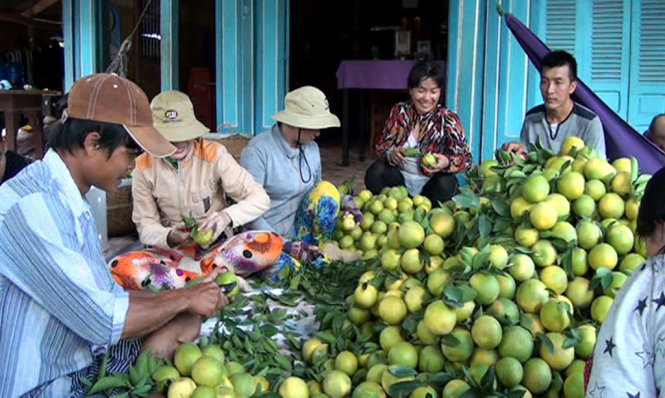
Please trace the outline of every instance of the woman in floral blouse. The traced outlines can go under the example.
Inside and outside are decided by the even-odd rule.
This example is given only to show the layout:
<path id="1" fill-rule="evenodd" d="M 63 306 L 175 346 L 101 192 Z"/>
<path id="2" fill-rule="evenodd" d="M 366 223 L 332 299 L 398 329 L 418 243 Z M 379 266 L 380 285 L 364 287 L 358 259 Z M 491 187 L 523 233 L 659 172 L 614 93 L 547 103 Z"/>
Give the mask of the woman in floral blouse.
<path id="1" fill-rule="evenodd" d="M 392 109 L 376 148 L 379 159 L 368 168 L 365 175 L 365 186 L 375 194 L 388 186 L 406 185 L 411 195 L 421 194 L 428 197 L 434 203 L 448 201 L 457 191 L 458 183 L 455 173 L 469 169 L 472 161 L 470 152 L 465 139 L 465 133 L 458 115 L 440 104 L 441 93 L 445 77 L 440 65 L 431 61 L 420 61 L 411 69 L 408 79 L 410 101 L 397 103 Z M 422 164 L 421 157 L 429 153 L 435 157 L 436 162 L 428 167 Z M 407 156 L 417 152 L 418 156 Z"/>

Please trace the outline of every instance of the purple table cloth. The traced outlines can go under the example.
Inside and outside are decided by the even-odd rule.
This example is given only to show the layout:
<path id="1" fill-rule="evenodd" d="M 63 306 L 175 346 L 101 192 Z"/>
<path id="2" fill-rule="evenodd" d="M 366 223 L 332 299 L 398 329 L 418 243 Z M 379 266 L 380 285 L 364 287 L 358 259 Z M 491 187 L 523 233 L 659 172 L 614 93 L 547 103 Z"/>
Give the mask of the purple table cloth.
<path id="1" fill-rule="evenodd" d="M 410 71 L 417 61 L 415 60 L 342 60 L 337 70 L 336 74 L 338 82 L 338 89 L 391 89 L 398 90 L 407 88 L 407 79 Z M 441 65 L 445 69 L 445 61 L 434 61 Z"/>

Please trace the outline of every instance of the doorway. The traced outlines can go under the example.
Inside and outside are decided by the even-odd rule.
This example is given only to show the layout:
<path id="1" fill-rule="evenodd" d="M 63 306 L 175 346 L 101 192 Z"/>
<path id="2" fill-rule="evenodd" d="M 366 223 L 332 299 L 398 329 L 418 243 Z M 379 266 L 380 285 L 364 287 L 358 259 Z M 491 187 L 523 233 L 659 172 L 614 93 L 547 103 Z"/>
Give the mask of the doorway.
<path id="1" fill-rule="evenodd" d="M 290 0 L 290 10 L 289 91 L 304 85 L 312 85 L 322 90 L 329 99 L 331 110 L 342 118 L 343 96 L 338 87 L 336 72 L 342 60 L 385 60 L 426 58 L 445 61 L 447 57 L 448 27 L 448 0 L 341 0 L 334 2 L 319 0 Z M 353 159 L 357 149 L 369 144 L 370 137 L 379 135 L 392 104 L 409 99 L 406 90 L 371 90 L 357 89 L 349 92 L 349 122 L 352 127 L 349 136 L 349 145 Z M 319 141 L 322 146 L 342 146 L 340 129 L 331 129 L 330 133 L 322 134 Z M 408 32 L 406 43 L 407 50 L 396 54 L 396 42 L 397 32 Z"/>

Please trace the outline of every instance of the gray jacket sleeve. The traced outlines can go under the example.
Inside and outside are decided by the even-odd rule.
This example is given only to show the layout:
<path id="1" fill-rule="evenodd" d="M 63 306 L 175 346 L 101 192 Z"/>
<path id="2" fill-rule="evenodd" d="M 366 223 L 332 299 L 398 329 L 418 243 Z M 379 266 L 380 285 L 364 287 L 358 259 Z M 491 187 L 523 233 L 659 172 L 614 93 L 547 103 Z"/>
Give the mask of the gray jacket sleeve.
<path id="1" fill-rule="evenodd" d="M 603 127 L 599 117 L 596 116 L 589 124 L 585 133 L 583 137 L 587 146 L 594 148 L 602 158 L 607 158 L 606 149 L 604 133 Z"/>

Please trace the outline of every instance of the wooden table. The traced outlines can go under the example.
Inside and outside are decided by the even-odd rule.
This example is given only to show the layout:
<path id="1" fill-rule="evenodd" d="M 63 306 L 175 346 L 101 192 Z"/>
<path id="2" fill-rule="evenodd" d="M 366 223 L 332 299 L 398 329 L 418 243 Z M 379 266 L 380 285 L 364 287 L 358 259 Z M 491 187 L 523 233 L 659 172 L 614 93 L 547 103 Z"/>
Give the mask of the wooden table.
<path id="1" fill-rule="evenodd" d="M 42 158 L 44 151 L 44 141 L 42 115 L 42 107 L 51 99 L 48 97 L 56 97 L 62 94 L 57 91 L 25 90 L 7 90 L 5 91 L 0 91 L 0 112 L 4 112 L 7 142 L 9 150 L 16 150 L 17 146 L 17 132 L 20 127 L 21 116 L 26 117 L 32 129 L 31 134 L 36 135 L 34 157 Z"/>

